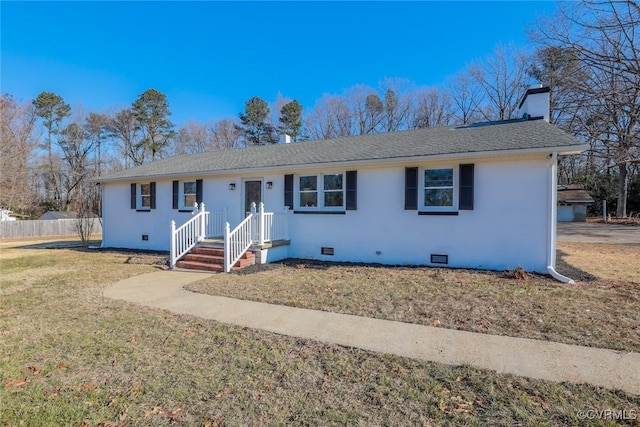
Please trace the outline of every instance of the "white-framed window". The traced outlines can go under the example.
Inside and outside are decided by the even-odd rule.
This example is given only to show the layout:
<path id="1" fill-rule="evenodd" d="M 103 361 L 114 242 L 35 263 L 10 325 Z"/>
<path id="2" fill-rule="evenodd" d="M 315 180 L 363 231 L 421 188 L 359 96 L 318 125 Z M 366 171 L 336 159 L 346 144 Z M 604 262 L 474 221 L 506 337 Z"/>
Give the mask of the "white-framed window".
<path id="1" fill-rule="evenodd" d="M 300 176 L 298 181 L 299 183 L 299 198 L 298 196 L 299 207 L 304 208 L 318 208 L 318 188 L 317 184 L 318 180 L 318 176 L 313 175 L 311 176 Z"/>
<path id="2" fill-rule="evenodd" d="M 437 168 L 424 168 L 422 172 L 422 178 L 421 210 L 430 211 L 444 211 L 456 209 L 457 204 L 457 193 L 456 189 L 457 183 L 457 175 L 456 168 L 452 167 L 439 167 Z"/>
<path id="3" fill-rule="evenodd" d="M 196 201 L 196 193 L 197 185 L 195 180 L 193 181 L 185 181 L 180 183 L 180 196 L 181 209 L 192 209 Z"/>
<path id="4" fill-rule="evenodd" d="M 344 210 L 345 206 L 345 196 L 344 173 L 332 173 L 330 174 L 302 175 L 297 177 L 296 184 L 296 188 L 297 192 L 296 197 L 296 208 L 303 210 L 332 210 L 337 211 Z"/>
<path id="5" fill-rule="evenodd" d="M 138 191 L 137 204 L 137 209 L 144 210 L 151 210 L 151 183 L 140 183 L 137 187 Z"/>
<path id="6" fill-rule="evenodd" d="M 324 207 L 329 208 L 340 208 L 344 207 L 344 183 L 343 174 L 328 174 L 323 176 L 323 183 Z"/>

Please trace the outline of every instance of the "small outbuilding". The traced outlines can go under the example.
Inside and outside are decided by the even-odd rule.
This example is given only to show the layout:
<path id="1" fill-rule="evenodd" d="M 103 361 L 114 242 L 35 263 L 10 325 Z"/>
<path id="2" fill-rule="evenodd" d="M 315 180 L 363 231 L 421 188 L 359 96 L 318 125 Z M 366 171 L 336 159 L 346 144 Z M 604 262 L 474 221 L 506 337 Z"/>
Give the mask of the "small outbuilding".
<path id="1" fill-rule="evenodd" d="M 557 214 L 557 221 L 562 222 L 582 222 L 586 221 L 587 213 L 587 206 L 595 201 L 586 190 L 582 186 L 573 184 L 571 185 L 558 185 L 557 198 L 558 205 Z"/>

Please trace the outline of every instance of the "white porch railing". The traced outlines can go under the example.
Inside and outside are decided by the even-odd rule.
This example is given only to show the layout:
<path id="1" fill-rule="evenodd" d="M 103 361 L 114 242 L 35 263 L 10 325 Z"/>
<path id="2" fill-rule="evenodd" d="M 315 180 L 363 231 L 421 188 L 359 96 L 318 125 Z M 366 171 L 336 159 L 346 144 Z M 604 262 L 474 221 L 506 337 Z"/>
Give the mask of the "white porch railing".
<path id="1" fill-rule="evenodd" d="M 259 245 L 276 240 L 281 240 L 288 239 L 288 207 L 286 207 L 284 212 L 278 213 L 264 211 L 264 204 L 260 203 L 257 210 L 254 202 L 251 207 L 251 213 L 253 217 L 252 232 L 252 239 L 255 244 Z"/>
<path id="2" fill-rule="evenodd" d="M 253 243 L 252 234 L 252 222 L 253 214 L 249 214 L 234 230 L 230 231 L 230 226 L 228 222 L 225 223 L 224 236 L 224 272 L 229 272 L 234 264 L 237 262 Z"/>
<path id="3" fill-rule="evenodd" d="M 205 217 L 206 225 L 206 237 L 218 237 L 224 235 L 224 230 L 225 224 L 227 220 L 227 213 L 226 208 L 225 210 L 216 212 L 205 212 L 206 218 Z"/>
<path id="4" fill-rule="evenodd" d="M 257 209 L 254 202 L 251 207 L 251 211 L 247 216 L 235 229 L 231 230 L 227 218 L 226 210 L 218 212 L 206 212 L 204 203 L 201 203 L 197 213 L 183 225 L 176 228 L 175 221 L 171 221 L 170 268 L 175 268 L 177 261 L 206 237 L 224 236 L 225 272 L 229 272 L 231 268 L 249 248 L 252 244 L 263 245 L 268 242 L 288 239 L 288 223 L 289 211 L 287 207 L 283 213 L 264 212 L 264 204 L 260 203 Z"/>
<path id="5" fill-rule="evenodd" d="M 206 220 L 207 214 L 204 203 L 201 203 L 197 214 L 184 224 L 176 229 L 175 221 L 171 221 L 170 263 L 170 269 L 175 268 L 176 262 L 180 258 L 193 248 L 199 242 L 205 238 L 206 234 Z"/>

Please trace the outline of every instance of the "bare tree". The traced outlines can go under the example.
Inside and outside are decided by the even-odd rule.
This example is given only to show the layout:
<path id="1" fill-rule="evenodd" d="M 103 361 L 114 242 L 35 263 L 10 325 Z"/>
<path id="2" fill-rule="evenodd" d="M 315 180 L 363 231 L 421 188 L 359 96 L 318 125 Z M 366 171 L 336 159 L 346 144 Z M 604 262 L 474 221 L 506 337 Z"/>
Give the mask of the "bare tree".
<path id="1" fill-rule="evenodd" d="M 232 119 L 223 119 L 210 125 L 192 120 L 181 126 L 176 135 L 174 154 L 191 154 L 235 148 L 239 147 L 241 134 L 236 122 Z"/>
<path id="2" fill-rule="evenodd" d="M 468 72 L 462 72 L 451 78 L 448 84 L 448 89 L 449 97 L 452 101 L 454 108 L 454 112 L 455 122 L 459 124 L 465 125 L 476 122 L 481 120 L 479 109 L 482 97 L 482 89 L 471 77 Z"/>
<path id="3" fill-rule="evenodd" d="M 67 210 L 78 207 L 85 198 L 86 188 L 88 179 L 93 173 L 93 169 L 90 164 L 90 155 L 94 147 L 93 143 L 85 129 L 82 117 L 78 119 L 67 126 L 61 133 L 58 140 L 58 144 L 63 153 L 65 165 L 62 183 L 62 195 L 65 199 L 64 208 Z"/>
<path id="4" fill-rule="evenodd" d="M 542 22 L 531 36 L 546 47 L 560 48 L 574 55 L 583 74 L 582 78 L 573 80 L 576 93 L 580 95 L 579 133 L 586 136 L 592 146 L 592 155 L 604 159 L 604 169 L 615 169 L 618 174 L 617 217 L 626 217 L 630 175 L 640 161 L 640 37 L 640 6 L 637 2 L 626 0 L 561 2 L 558 16 Z"/>
<path id="5" fill-rule="evenodd" d="M 210 132 L 211 145 L 214 149 L 219 150 L 238 148 L 240 141 L 240 134 L 237 129 L 237 126 L 233 119 L 224 119 L 217 122 L 211 127 Z"/>
<path id="6" fill-rule="evenodd" d="M 472 64 L 468 70 L 470 76 L 482 89 L 482 102 L 477 105 L 477 109 L 482 115 L 484 120 L 506 120 L 512 118 L 517 108 L 517 103 L 524 93 L 528 83 L 527 66 L 527 57 L 520 51 L 512 47 L 499 45 L 494 52 L 483 60 Z"/>
<path id="7" fill-rule="evenodd" d="M 435 88 L 423 88 L 414 94 L 415 102 L 414 107 L 412 111 L 411 128 L 423 128 L 447 126 L 452 124 L 454 117 L 453 109 L 451 99 L 447 93 Z"/>
<path id="8" fill-rule="evenodd" d="M 2 94 L 0 101 L 0 207 L 24 212 L 34 208 L 34 196 L 30 181 L 30 158 L 36 146 L 36 142 L 34 138 L 34 131 L 36 118 L 33 105 L 19 103 L 10 95 Z"/>
<path id="9" fill-rule="evenodd" d="M 96 224 L 100 221 L 99 220 L 89 207 L 83 204 L 77 211 L 77 216 L 74 222 L 75 230 L 81 240 L 82 245 L 86 247 L 89 245 L 90 239 L 96 228 Z"/>
<path id="10" fill-rule="evenodd" d="M 143 164 L 147 155 L 146 145 L 142 143 L 142 136 L 140 127 L 135 115 L 131 109 L 126 108 L 114 114 L 112 118 L 108 121 L 106 126 L 109 137 L 115 140 L 118 148 L 124 160 L 124 167 L 129 168 Z"/>
<path id="11" fill-rule="evenodd" d="M 174 149 L 174 155 L 201 153 L 206 151 L 210 151 L 211 147 L 210 148 L 209 134 L 207 129 L 207 125 L 194 120 L 190 120 L 180 127 L 174 139 L 175 146 Z"/>
<path id="12" fill-rule="evenodd" d="M 107 126 L 109 119 L 108 115 L 95 113 L 91 112 L 87 117 L 84 127 L 88 137 L 95 148 L 95 159 L 94 163 L 95 169 L 95 173 L 98 177 L 101 173 L 102 163 L 103 146 L 106 140 L 107 134 Z"/>
<path id="13" fill-rule="evenodd" d="M 392 132 L 408 128 L 407 122 L 412 106 L 412 85 L 407 79 L 398 79 L 386 78 L 380 84 L 380 90 L 383 95 L 384 108 L 381 127 L 383 132 Z"/>
<path id="14" fill-rule="evenodd" d="M 350 111 L 348 115 L 353 118 L 352 124 L 355 126 L 350 130 L 349 134 L 356 134 L 361 135 L 374 132 L 380 121 L 382 110 L 382 103 L 372 87 L 359 84 L 348 89 L 343 99 L 347 107 Z"/>
<path id="15" fill-rule="evenodd" d="M 312 139 L 328 139 L 352 135 L 353 124 L 351 111 L 344 97 L 336 95 L 331 95 L 325 94 L 321 98 L 307 115 L 305 122 L 308 135 Z"/>

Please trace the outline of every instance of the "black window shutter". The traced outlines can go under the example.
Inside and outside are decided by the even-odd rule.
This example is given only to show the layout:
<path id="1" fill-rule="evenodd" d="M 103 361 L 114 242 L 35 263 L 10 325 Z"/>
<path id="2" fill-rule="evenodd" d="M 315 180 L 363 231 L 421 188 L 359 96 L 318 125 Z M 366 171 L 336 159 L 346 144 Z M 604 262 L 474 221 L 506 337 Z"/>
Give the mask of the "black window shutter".
<path id="1" fill-rule="evenodd" d="M 203 181 L 203 179 L 196 180 L 196 202 L 199 206 L 203 201 Z"/>
<path id="2" fill-rule="evenodd" d="M 459 210 L 474 210 L 474 164 L 461 164 L 459 167 L 459 178 L 460 182 L 459 187 Z"/>
<path id="3" fill-rule="evenodd" d="M 410 168 L 405 168 L 405 210 L 418 210 L 418 167 L 412 167 Z"/>
<path id="4" fill-rule="evenodd" d="M 156 209 L 156 184 L 155 182 L 151 182 L 150 185 L 150 209 Z"/>
<path id="5" fill-rule="evenodd" d="M 136 209 L 137 207 L 137 202 L 136 185 L 135 183 L 131 183 L 130 188 L 130 208 L 132 209 Z"/>
<path id="6" fill-rule="evenodd" d="M 346 210 L 357 210 L 357 171 L 346 171 Z"/>
<path id="7" fill-rule="evenodd" d="M 293 205 L 293 174 L 284 175 L 284 205 L 288 207 L 293 210 L 294 206 Z"/>
<path id="8" fill-rule="evenodd" d="M 179 209 L 179 181 L 173 181 L 172 184 L 173 189 L 172 198 L 173 201 L 172 206 L 173 209 Z"/>

